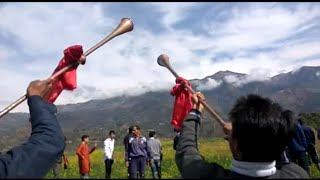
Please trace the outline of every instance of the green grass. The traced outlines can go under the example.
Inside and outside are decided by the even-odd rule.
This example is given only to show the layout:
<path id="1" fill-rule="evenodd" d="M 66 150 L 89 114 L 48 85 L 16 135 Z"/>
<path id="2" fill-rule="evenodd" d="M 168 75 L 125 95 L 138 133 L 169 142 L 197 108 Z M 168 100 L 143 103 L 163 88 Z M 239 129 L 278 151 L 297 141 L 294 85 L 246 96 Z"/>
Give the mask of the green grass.
<path id="1" fill-rule="evenodd" d="M 228 144 L 225 140 L 217 138 L 208 140 L 201 139 L 199 142 L 199 149 L 201 154 L 207 161 L 212 162 L 216 162 L 226 168 L 231 168 L 231 155 Z M 180 175 L 176 166 L 174 159 L 175 152 L 172 147 L 172 140 L 162 140 L 163 152 L 162 177 L 167 179 L 180 178 Z M 125 164 L 124 159 L 124 151 L 123 146 L 116 146 L 114 154 L 115 159 L 114 163 L 112 167 L 112 178 L 127 178 L 127 173 Z M 97 149 L 90 157 L 91 163 L 91 167 L 90 178 L 104 178 L 105 174 L 105 167 L 103 157 L 103 153 L 102 149 Z M 79 173 L 77 155 L 76 157 L 75 152 L 67 152 L 66 154 L 69 160 L 70 164 L 68 170 L 61 170 L 60 178 L 80 178 Z M 313 164 L 311 167 L 311 178 L 320 178 L 320 173 Z M 146 178 L 151 178 L 151 171 L 149 165 L 146 170 Z M 53 177 L 51 170 L 45 178 L 49 179 Z"/>

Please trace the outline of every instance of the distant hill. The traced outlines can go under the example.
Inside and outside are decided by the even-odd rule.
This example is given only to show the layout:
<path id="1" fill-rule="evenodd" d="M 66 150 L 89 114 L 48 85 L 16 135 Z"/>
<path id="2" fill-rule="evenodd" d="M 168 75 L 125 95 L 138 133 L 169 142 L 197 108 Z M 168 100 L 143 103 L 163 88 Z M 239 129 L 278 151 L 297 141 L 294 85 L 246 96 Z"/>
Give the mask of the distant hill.
<path id="1" fill-rule="evenodd" d="M 174 98 L 169 94 L 170 88 L 167 92 L 159 91 L 150 92 L 137 96 L 120 96 L 108 99 L 93 100 L 83 103 L 64 105 L 58 105 L 58 118 L 65 133 L 69 140 L 73 141 L 77 141 L 82 134 L 87 133 L 95 140 L 102 140 L 107 134 L 108 130 L 115 129 L 120 138 L 124 136 L 129 125 L 136 124 L 140 125 L 143 130 L 145 130 L 144 135 L 147 136 L 147 130 L 155 128 L 160 136 L 172 137 L 174 134 L 170 122 Z M 298 113 L 303 112 L 307 113 L 316 112 L 320 112 L 320 66 L 314 67 L 302 67 L 296 71 L 277 75 L 268 79 L 263 80 L 244 74 L 237 73 L 229 71 L 220 71 L 210 76 L 200 79 L 194 79 L 190 81 L 194 89 L 202 91 L 206 96 L 207 102 L 214 107 L 224 118 L 228 118 L 228 112 L 237 98 L 245 94 L 253 93 L 268 97 L 279 103 L 285 108 L 290 109 Z M 29 115 L 25 113 L 10 113 L 0 120 L 1 127 L 0 132 L 0 146 L 7 148 L 21 142 L 28 136 L 29 128 L 28 119 Z M 209 136 L 220 136 L 221 132 L 220 128 L 215 121 L 209 115 L 205 113 L 205 119 L 202 130 L 202 135 Z"/>

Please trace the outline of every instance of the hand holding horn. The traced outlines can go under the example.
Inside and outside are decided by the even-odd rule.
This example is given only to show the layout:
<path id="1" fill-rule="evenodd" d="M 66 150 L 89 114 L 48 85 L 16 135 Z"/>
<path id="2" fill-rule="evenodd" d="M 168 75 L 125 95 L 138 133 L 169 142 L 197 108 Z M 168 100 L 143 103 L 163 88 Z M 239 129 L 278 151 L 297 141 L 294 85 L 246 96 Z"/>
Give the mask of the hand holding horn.
<path id="1" fill-rule="evenodd" d="M 169 56 L 165 54 L 162 54 L 158 57 L 157 61 L 159 65 L 164 67 L 168 69 L 175 77 L 175 78 L 179 77 L 179 76 L 174 70 L 171 65 L 169 60 Z M 214 117 L 222 127 L 224 127 L 226 123 L 225 122 L 221 116 L 216 112 L 204 101 L 200 98 L 199 99 L 200 103 L 208 110 L 212 117 Z M 191 88 L 191 87 L 186 84 L 183 84 L 186 89 L 193 94 L 197 93 Z"/>

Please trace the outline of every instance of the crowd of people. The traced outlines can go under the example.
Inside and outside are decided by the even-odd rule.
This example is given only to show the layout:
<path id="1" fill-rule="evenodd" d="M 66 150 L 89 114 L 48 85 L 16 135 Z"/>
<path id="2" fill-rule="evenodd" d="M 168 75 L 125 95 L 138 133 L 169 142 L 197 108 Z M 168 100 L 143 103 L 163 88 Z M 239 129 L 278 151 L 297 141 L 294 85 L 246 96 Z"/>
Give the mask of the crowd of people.
<path id="1" fill-rule="evenodd" d="M 205 101 L 205 96 L 199 92 L 192 95 L 192 101 L 193 107 L 183 122 L 181 129 L 174 138 L 175 160 L 182 178 L 301 178 L 310 178 L 310 164 L 314 163 L 320 171 L 319 160 L 316 149 L 316 141 L 315 130 L 306 125 L 300 115 L 296 118 L 292 111 L 284 109 L 278 104 L 267 98 L 252 94 L 240 97 L 229 112 L 229 121 L 222 128 L 229 145 L 232 156 L 231 168 L 227 169 L 215 162 L 207 162 L 198 150 L 198 139 L 202 118 L 203 106 L 198 99 Z M 63 162 L 66 169 L 68 165 L 68 159 L 64 156 L 65 144 L 65 138 L 56 117 L 57 109 L 53 104 L 48 103 L 42 99 L 50 87 L 50 81 L 32 81 L 27 88 L 27 95 L 30 114 L 30 121 L 32 130 L 31 135 L 25 143 L 12 149 L 5 153 L 0 155 L 0 178 L 43 178 L 52 168 L 55 174 L 59 174 Z M 154 131 L 149 131 L 149 140 L 141 134 L 140 127 L 136 125 L 130 127 L 128 132 L 123 141 L 125 157 L 124 161 L 127 167 L 128 178 L 145 178 L 145 171 L 148 164 L 150 167 L 153 178 L 161 178 L 162 150 L 161 144 Z M 97 144 L 89 149 L 89 135 L 82 135 L 81 142 L 76 151 L 78 158 L 80 178 L 89 178 L 90 170 L 90 154 L 96 150 Z M 115 131 L 111 130 L 104 142 L 105 179 L 112 178 L 112 166 L 114 161 Z"/>
<path id="2" fill-rule="evenodd" d="M 154 179 L 161 179 L 161 170 L 162 152 L 162 148 L 160 140 L 158 139 L 155 131 L 150 131 L 149 134 L 149 139 L 148 139 L 141 135 L 140 127 L 136 125 L 134 126 L 130 126 L 128 130 L 128 134 L 124 138 L 123 143 L 125 151 L 125 162 L 127 169 L 128 174 L 128 178 L 133 179 L 140 179 L 145 177 L 145 172 L 148 164 L 149 165 Z M 96 143 L 92 149 L 88 148 L 89 138 L 88 134 L 81 137 L 81 142 L 77 149 L 76 153 L 78 157 L 80 179 L 89 179 L 90 169 L 90 154 L 94 152 L 97 146 Z M 114 162 L 114 154 L 115 138 L 116 134 L 114 130 L 111 130 L 109 133 L 108 138 L 105 139 L 103 145 L 104 154 L 105 170 L 105 179 L 111 179 L 112 166 Z"/>

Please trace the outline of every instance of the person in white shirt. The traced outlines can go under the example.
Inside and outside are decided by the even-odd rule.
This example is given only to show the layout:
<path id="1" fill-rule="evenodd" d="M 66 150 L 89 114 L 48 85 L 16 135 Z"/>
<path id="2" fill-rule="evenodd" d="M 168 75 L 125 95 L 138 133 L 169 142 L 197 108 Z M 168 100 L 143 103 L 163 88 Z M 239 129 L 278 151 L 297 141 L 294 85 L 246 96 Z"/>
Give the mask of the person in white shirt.
<path id="1" fill-rule="evenodd" d="M 104 142 L 104 157 L 106 172 L 105 178 L 108 179 L 110 179 L 111 175 L 111 171 L 112 165 L 114 161 L 113 154 L 115 138 L 115 132 L 116 131 L 112 130 L 109 132 L 109 136 Z"/>

